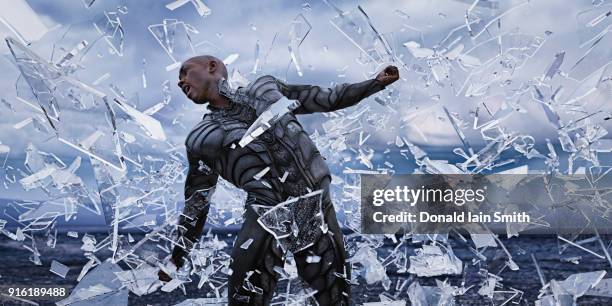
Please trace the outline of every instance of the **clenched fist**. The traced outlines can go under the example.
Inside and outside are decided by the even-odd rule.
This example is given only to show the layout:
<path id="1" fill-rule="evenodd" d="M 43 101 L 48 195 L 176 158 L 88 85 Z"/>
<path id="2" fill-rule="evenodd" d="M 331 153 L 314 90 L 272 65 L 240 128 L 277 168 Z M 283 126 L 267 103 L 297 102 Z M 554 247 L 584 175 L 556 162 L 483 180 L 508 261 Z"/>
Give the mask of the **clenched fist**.
<path id="1" fill-rule="evenodd" d="M 399 71 L 397 67 L 395 66 L 389 65 L 391 66 L 388 66 L 376 76 L 376 80 L 380 81 L 382 83 L 386 86 L 398 80 L 399 78 Z"/>

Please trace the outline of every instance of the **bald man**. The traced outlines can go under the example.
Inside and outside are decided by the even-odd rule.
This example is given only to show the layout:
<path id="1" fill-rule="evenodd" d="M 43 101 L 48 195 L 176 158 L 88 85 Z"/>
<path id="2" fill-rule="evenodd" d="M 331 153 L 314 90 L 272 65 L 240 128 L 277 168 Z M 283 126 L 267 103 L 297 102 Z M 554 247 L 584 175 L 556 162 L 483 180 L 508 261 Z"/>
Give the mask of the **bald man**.
<path id="1" fill-rule="evenodd" d="M 290 85 L 268 75 L 259 78 L 247 86 L 232 90 L 227 84 L 228 72 L 223 62 L 211 55 L 193 57 L 182 64 L 178 85 L 189 99 L 197 104 L 206 104 L 209 111 L 189 134 L 185 142 L 189 164 L 185 187 L 185 208 L 179 220 L 179 242 L 173 251 L 171 260 L 178 267 L 182 266 L 194 244 L 200 239 L 207 216 L 210 200 L 219 176 L 248 192 L 243 224 L 234 244 L 230 267 L 231 273 L 228 285 L 228 305 L 267 305 L 272 298 L 279 275 L 277 267 L 283 268 L 286 251 L 292 251 L 300 277 L 316 291 L 314 296 L 320 305 L 349 305 L 350 267 L 347 263 L 343 237 L 329 194 L 330 172 L 322 156 L 297 119 L 295 115 L 334 111 L 352 106 L 399 79 L 398 68 L 389 65 L 373 79 L 353 84 L 343 84 L 330 88 L 307 85 Z M 309 239 L 310 243 L 305 248 L 289 249 L 278 241 L 258 220 L 260 214 L 254 210 L 257 206 L 273 207 L 288 200 L 313 193 L 320 199 L 323 225 L 301 233 L 299 239 Z M 244 147 L 238 145 L 245 133 L 263 111 L 283 97 L 300 102 L 299 106 L 282 117 L 263 133 Z M 308 198 L 292 207 L 310 206 Z M 169 281 L 169 276 L 160 271 L 160 280 Z M 316 217 L 299 214 L 309 220 Z M 240 247 L 250 240 L 250 246 Z"/>

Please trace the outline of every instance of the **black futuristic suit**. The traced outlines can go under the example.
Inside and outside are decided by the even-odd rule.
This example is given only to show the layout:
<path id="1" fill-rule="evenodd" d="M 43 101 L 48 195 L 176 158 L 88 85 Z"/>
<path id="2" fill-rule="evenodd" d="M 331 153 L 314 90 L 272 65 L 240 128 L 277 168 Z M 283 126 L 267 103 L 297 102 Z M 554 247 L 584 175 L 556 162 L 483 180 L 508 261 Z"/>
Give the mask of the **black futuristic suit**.
<path id="1" fill-rule="evenodd" d="M 230 305 L 267 305 L 273 296 L 278 274 L 274 270 L 274 266 L 283 267 L 285 254 L 276 239 L 257 222 L 259 215 L 251 208 L 252 204 L 273 206 L 288 199 L 323 189 L 322 202 L 324 219 L 328 227 L 327 233 L 320 230 L 313 246 L 294 254 L 300 277 L 318 292 L 315 296 L 320 305 L 348 305 L 350 270 L 345 263 L 346 257 L 343 238 L 329 194 L 331 176 L 324 159 L 294 115 L 318 112 L 330 112 L 351 106 L 386 87 L 376 79 L 353 84 L 342 84 L 328 89 L 307 85 L 288 85 L 271 76 L 264 76 L 230 94 L 223 85 L 219 91 L 230 99 L 230 106 L 222 109 L 209 105 L 210 113 L 205 114 L 202 121 L 192 130 L 186 140 L 187 153 L 190 166 L 185 185 L 185 207 L 179 221 L 179 234 L 187 248 L 175 247 L 173 257 L 180 264 L 200 237 L 208 214 L 209 203 L 219 175 L 248 193 L 244 222 L 233 248 L 228 298 Z M 244 147 L 239 146 L 239 142 L 249 127 L 268 106 L 284 97 L 302 103 L 298 108 L 282 117 L 265 132 Z M 306 263 L 306 257 L 315 255 L 321 258 L 318 263 Z M 246 250 L 239 247 L 250 238 L 254 240 Z M 253 177 L 266 168 L 270 169 L 259 179 Z M 248 274 L 248 280 L 257 290 L 244 284 Z"/>

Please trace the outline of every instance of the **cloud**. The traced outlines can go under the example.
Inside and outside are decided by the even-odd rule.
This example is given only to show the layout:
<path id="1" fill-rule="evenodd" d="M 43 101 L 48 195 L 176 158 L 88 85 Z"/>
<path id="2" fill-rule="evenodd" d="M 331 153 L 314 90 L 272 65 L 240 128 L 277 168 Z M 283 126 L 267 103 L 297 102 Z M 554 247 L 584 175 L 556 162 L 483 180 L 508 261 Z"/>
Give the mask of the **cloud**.
<path id="1" fill-rule="evenodd" d="M 204 109 L 189 102 L 176 87 L 177 70 L 168 72 L 164 68 L 172 62 L 148 30 L 147 25 L 159 23 L 165 18 L 185 21 L 200 32 L 191 36 L 194 44 L 206 41 L 217 48 L 201 48 L 195 52 L 217 51 L 220 58 L 236 52 L 241 56 L 228 69 L 236 69 L 252 80 L 255 76 L 249 74 L 255 59 L 255 43 L 260 42 L 260 59 L 268 56 L 262 72 L 286 78 L 289 83 L 310 84 L 325 86 L 340 82 L 356 82 L 372 75 L 372 66 L 358 63 L 360 52 L 347 38 L 331 25 L 330 20 L 336 13 L 322 2 L 312 3 L 311 10 L 305 10 L 300 2 L 260 1 L 205 1 L 212 11 L 211 15 L 202 19 L 189 4 L 170 12 L 165 7 L 166 1 L 96 1 L 89 10 L 78 1 L 27 1 L 44 20 L 62 25 L 31 47 L 46 58 L 50 58 L 52 48 L 57 41 L 54 60 L 74 47 L 79 41 L 97 35 L 90 21 L 103 17 L 105 11 L 117 11 L 118 6 L 127 6 L 128 14 L 118 14 L 125 31 L 124 52 L 122 57 L 109 53 L 104 41 L 95 42 L 96 46 L 80 61 L 84 68 L 76 73 L 79 79 L 91 83 L 105 73 L 110 73 L 111 78 L 97 87 L 111 96 L 110 83 L 124 91 L 128 97 L 137 97 L 136 108 L 143 110 L 163 100 L 161 84 L 169 80 L 172 97 L 171 103 L 153 116 L 162 122 L 171 143 L 180 145 L 188 131 L 202 116 Z M 513 86 L 519 87 L 542 74 L 557 52 L 564 50 L 568 53 L 562 70 L 567 71 L 585 51 L 576 47 L 580 37 L 575 24 L 559 16 L 573 16 L 590 5 L 574 1 L 560 5 L 555 1 L 529 2 L 526 7 L 502 19 L 501 24 L 504 29 L 520 28 L 522 32 L 543 37 L 547 40 L 534 58 L 528 60 L 525 66 L 512 75 Z M 372 1 L 361 4 L 374 24 L 382 33 L 398 32 L 409 27 L 418 29 L 423 33 L 424 47 L 432 48 L 444 38 L 451 29 L 464 24 L 465 10 L 470 6 L 462 1 Z M 423 80 L 413 71 L 402 70 L 406 81 L 397 83 L 401 96 L 398 114 L 416 113 L 421 115 L 418 125 L 428 141 L 407 134 L 411 140 L 426 146 L 455 146 L 461 143 L 447 123 L 438 120 L 446 116 L 437 108 L 422 112 L 415 105 L 427 106 L 432 103 L 443 105 L 471 123 L 471 114 L 482 99 L 478 97 L 456 96 L 448 86 L 442 87 Z M 525 99 L 520 104 L 530 113 L 514 115 L 503 124 L 509 130 L 529 133 L 538 139 L 556 138 L 556 132 L 547 121 L 540 105 L 533 100 Z M 287 48 L 289 25 L 298 14 L 303 14 L 313 28 L 300 47 L 304 76 L 300 77 L 292 66 Z M 30 130 L 16 131 L 7 126 L 15 124 L 16 117 L 5 116 L 0 119 L 3 127 L 0 131 L 0 140 L 12 146 L 15 151 L 23 152 L 25 140 L 11 140 L 12 133 L 25 133 Z M 0 87 L 6 99 L 14 103 L 15 68 L 3 69 Z M 397 120 L 389 120 L 395 134 L 386 135 L 365 123 L 364 129 L 384 139 L 393 139 L 404 132 Z M 309 131 L 320 130 L 320 123 L 327 118 L 321 115 L 302 116 L 301 120 Z M 78 153 L 58 142 L 50 141 L 51 150 L 70 156 Z M 410 88 L 417 88 L 423 97 L 441 96 L 439 102 L 432 102 L 429 98 L 420 100 L 409 94 Z M 346 11 L 356 8 L 357 2 L 337 1 L 336 5 Z M 371 99 L 365 102 L 375 111 L 385 113 L 385 109 Z M 186 41 L 180 30 L 175 37 L 177 46 Z M 142 87 L 142 72 L 144 66 L 148 88 Z M 484 143 L 476 131 L 472 143 Z M 88 122 L 80 122 L 75 115 L 74 127 Z M 407 19 L 398 14 L 397 9 L 409 15 Z M 70 33 L 60 40 L 71 23 Z M 338 77 L 339 71 L 345 70 L 346 77 Z M 2 67 L 13 66 L 7 61 L 3 61 Z M 185 60 L 191 54 L 183 54 L 178 57 Z M 543 33 L 548 30 L 554 33 L 549 36 Z"/>

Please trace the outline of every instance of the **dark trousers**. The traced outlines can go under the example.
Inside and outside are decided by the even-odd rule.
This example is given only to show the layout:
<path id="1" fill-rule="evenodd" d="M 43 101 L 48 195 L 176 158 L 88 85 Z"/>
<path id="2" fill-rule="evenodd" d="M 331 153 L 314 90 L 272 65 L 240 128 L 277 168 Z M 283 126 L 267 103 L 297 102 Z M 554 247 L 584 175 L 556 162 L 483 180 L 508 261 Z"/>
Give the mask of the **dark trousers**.
<path id="1" fill-rule="evenodd" d="M 249 205 L 247 205 L 243 225 L 239 233 L 233 248 L 230 267 L 232 271 L 229 281 L 228 300 L 230 305 L 268 305 L 274 293 L 279 274 L 273 268 L 278 267 L 282 268 L 284 264 L 284 254 L 276 239 L 257 222 L 258 216 Z M 314 244 L 308 248 L 294 254 L 299 276 L 313 289 L 318 291 L 314 296 L 320 305 L 348 305 L 350 289 L 350 266 L 347 265 L 343 237 L 333 206 L 330 201 L 324 204 L 324 216 L 329 231 L 325 234 L 320 232 Z M 320 261 L 316 263 L 306 263 L 307 256 L 319 255 Z M 254 240 L 246 250 L 240 247 L 249 239 Z"/>

